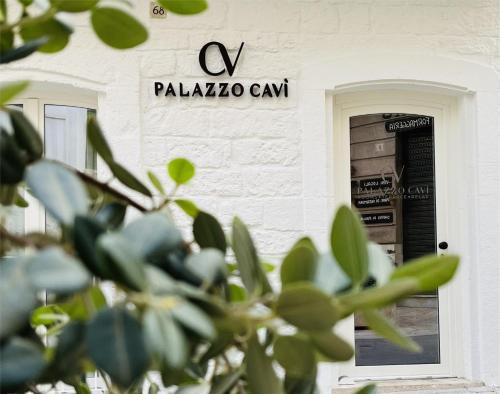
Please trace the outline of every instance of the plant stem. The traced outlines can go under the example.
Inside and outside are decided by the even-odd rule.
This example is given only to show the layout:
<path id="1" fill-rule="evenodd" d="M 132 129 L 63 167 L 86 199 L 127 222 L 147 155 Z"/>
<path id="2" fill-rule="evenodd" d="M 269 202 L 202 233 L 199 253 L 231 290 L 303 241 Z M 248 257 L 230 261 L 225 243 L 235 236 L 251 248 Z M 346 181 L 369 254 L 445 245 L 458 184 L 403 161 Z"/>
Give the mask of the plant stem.
<path id="1" fill-rule="evenodd" d="M 92 185 L 98 188 L 102 191 L 111 195 L 112 195 L 118 199 L 123 201 L 127 203 L 135 208 L 141 212 L 147 212 L 148 210 L 147 208 L 132 199 L 124 194 L 105 183 L 101 182 L 94 178 L 88 175 L 83 172 L 70 167 L 67 167 L 75 172 L 78 177 L 83 181 Z M 62 163 L 56 162 L 60 165 Z"/>
<path id="2" fill-rule="evenodd" d="M 68 170 L 72 172 L 80 178 L 84 182 L 92 185 L 104 192 L 114 196 L 114 197 L 127 203 L 135 208 L 141 212 L 145 212 L 149 211 L 149 209 L 140 204 L 118 190 L 109 185 L 94 178 L 86 173 L 57 160 L 43 159 L 64 167 Z"/>
<path id="3" fill-rule="evenodd" d="M 105 374 L 102 370 L 99 369 L 99 372 L 104 382 L 109 394 L 111 394 L 115 392 L 112 390 L 112 386 L 108 380 Z"/>
<path id="4" fill-rule="evenodd" d="M 7 229 L 2 226 L 0 226 L 0 239 L 3 238 L 7 239 L 9 241 L 18 246 L 25 247 L 32 247 L 38 249 L 44 248 L 43 247 L 43 245 L 41 245 L 30 239 L 23 237 L 10 233 Z"/>

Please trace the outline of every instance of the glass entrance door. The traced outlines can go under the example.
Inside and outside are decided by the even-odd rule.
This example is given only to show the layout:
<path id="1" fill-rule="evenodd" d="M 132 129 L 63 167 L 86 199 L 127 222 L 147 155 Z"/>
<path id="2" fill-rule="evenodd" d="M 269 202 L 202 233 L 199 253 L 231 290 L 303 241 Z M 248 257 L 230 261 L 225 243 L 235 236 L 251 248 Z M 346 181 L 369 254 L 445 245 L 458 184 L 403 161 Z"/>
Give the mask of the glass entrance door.
<path id="1" fill-rule="evenodd" d="M 428 254 L 436 253 L 436 223 L 434 121 L 433 117 L 411 114 L 382 113 L 350 117 L 350 147 L 351 197 L 352 205 L 359 210 L 371 240 L 382 245 L 391 257 L 395 266 L 403 265 L 406 261 Z M 413 353 L 402 350 L 371 332 L 360 316 L 355 316 L 354 323 L 355 366 L 380 366 L 422 364 L 440 364 L 439 301 L 437 292 L 420 294 L 400 302 L 384 311 L 385 315 L 396 323 L 409 336 L 422 346 L 423 352 Z"/>

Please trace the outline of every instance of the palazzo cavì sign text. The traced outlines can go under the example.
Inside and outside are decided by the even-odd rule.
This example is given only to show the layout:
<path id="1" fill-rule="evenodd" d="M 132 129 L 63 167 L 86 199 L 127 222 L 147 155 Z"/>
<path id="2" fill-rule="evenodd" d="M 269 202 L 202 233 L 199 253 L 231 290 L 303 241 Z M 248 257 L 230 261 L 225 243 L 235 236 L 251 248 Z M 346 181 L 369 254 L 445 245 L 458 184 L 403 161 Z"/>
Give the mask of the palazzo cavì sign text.
<path id="1" fill-rule="evenodd" d="M 260 82 L 246 83 L 222 81 L 209 81 L 192 83 L 172 82 L 167 83 L 158 81 L 154 81 L 154 92 L 156 96 L 188 98 L 221 97 L 240 97 L 248 95 L 254 98 L 287 98 L 289 94 L 288 78 L 284 78 L 282 82 Z M 232 60 L 226 47 L 220 42 L 213 41 L 206 44 L 201 48 L 198 58 L 201 69 L 208 75 L 214 77 L 218 77 L 227 73 L 231 78 L 233 76 L 245 44 L 244 42 L 241 43 L 236 57 Z M 207 63 L 207 51 L 211 48 L 215 48 L 219 50 L 223 65 L 221 68 L 212 68 Z"/>

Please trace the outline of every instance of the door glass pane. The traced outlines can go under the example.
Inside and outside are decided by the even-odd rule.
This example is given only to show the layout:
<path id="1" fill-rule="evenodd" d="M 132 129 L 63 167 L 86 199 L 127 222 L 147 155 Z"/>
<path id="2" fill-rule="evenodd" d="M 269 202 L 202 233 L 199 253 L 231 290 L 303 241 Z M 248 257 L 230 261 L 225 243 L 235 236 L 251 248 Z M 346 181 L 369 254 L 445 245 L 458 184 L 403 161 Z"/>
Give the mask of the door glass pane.
<path id="1" fill-rule="evenodd" d="M 397 267 L 408 260 L 436 252 L 435 186 L 434 165 L 434 134 L 432 117 L 407 114 L 375 114 L 351 117 L 350 124 L 352 203 L 360 212 L 371 240 L 383 245 Z M 356 366 L 420 364 L 440 363 L 438 293 L 416 295 L 384 310 L 384 314 L 398 325 L 409 336 L 423 347 L 422 353 L 410 353 L 395 346 L 371 332 L 360 316 L 355 316 L 355 336 Z"/>
<path id="2" fill-rule="evenodd" d="M 86 129 L 88 117 L 95 114 L 96 110 L 78 107 L 58 105 L 44 105 L 45 156 L 65 163 L 79 170 L 94 173 L 96 169 L 96 154 L 87 141 Z M 46 232 L 56 232 L 57 227 L 51 217 L 46 214 Z"/>

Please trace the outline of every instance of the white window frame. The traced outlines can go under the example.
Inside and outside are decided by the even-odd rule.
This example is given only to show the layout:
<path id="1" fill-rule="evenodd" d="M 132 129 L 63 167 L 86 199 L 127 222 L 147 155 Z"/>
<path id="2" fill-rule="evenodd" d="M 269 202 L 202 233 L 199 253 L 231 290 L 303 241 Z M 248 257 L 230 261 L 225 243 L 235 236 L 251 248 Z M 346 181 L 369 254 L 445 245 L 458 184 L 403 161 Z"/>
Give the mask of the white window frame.
<path id="1" fill-rule="evenodd" d="M 22 105 L 24 115 L 29 119 L 44 141 L 45 137 L 45 105 L 56 105 L 77 107 L 91 109 L 97 111 L 97 96 L 90 95 L 87 93 L 81 94 L 77 88 L 74 92 L 62 91 L 47 92 L 39 89 L 33 89 L 18 97 L 8 104 L 15 105 Z M 45 232 L 45 211 L 39 202 L 28 193 L 24 192 L 24 197 L 30 205 L 24 210 L 24 227 L 25 233 L 34 232 Z"/>

